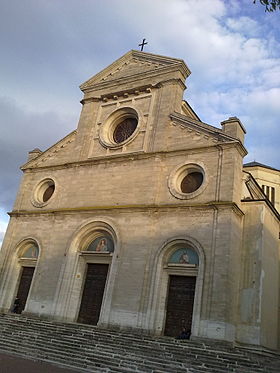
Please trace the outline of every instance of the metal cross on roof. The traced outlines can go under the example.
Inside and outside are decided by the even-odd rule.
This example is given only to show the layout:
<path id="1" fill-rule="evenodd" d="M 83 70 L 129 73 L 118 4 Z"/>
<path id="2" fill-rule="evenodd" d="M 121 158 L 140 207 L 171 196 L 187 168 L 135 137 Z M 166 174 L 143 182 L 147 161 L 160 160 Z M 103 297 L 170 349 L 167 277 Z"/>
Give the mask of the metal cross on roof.
<path id="1" fill-rule="evenodd" d="M 144 45 L 148 44 L 149 43 L 144 41 L 146 40 L 145 37 L 140 45 L 139 43 L 139 47 L 141 47 L 141 51 L 143 51 Z"/>

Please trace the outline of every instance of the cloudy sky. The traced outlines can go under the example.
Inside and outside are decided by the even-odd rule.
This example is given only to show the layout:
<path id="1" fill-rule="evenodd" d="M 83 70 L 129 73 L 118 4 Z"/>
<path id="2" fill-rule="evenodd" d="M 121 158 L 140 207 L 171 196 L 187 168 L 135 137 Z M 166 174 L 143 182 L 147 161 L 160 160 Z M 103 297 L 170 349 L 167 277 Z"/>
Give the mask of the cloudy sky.
<path id="1" fill-rule="evenodd" d="M 279 23 L 280 13 L 266 13 L 260 4 L 254 4 L 252 0 L 13 0 L 0 0 L 0 43 L 1 47 L 0 76 L 0 244 L 8 221 L 7 210 L 11 212 L 21 174 L 18 167 L 26 161 L 28 151 L 36 147 L 44 150 L 71 131 L 76 128 L 81 108 L 79 101 L 82 97 L 79 85 L 131 49 L 137 49 L 143 37 L 149 41 L 144 51 L 184 59 L 192 72 L 188 79 L 185 97 L 203 121 L 219 127 L 221 121 L 231 116 L 238 116 L 247 129 L 246 147 L 250 153 L 244 161 L 255 160 L 279 168 L 280 68 L 280 44 Z"/>

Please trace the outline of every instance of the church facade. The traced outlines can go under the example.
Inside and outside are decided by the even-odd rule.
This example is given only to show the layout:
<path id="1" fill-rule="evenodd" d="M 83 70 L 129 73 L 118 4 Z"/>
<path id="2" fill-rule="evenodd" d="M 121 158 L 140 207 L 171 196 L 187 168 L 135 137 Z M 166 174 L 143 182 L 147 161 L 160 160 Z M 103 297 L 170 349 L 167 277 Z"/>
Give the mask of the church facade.
<path id="1" fill-rule="evenodd" d="M 244 144 L 245 129 L 238 118 L 232 117 L 221 123 L 221 129 L 202 122 L 183 97 L 185 81 L 191 72 L 183 60 L 136 51 L 131 51 L 80 86 L 84 94 L 81 114 L 77 129 L 45 151 L 35 150 L 29 153 L 28 162 L 22 166 L 23 176 L 0 255 L 0 311 L 10 312 L 17 297 L 19 302 L 15 312 L 64 321 L 70 321 L 157 335 L 177 336 L 184 329 L 191 330 L 192 338 L 210 338 L 278 349 L 279 345 L 279 214 L 252 174 L 243 168 L 243 157 L 247 154 Z"/>

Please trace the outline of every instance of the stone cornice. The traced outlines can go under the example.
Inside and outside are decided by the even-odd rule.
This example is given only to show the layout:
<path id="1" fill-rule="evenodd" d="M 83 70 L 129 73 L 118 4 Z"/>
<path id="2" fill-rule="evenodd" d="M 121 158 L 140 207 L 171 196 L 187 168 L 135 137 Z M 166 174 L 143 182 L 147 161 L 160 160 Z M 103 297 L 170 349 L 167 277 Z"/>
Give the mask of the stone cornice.
<path id="1" fill-rule="evenodd" d="M 216 138 L 220 145 L 227 144 L 231 143 L 238 147 L 239 152 L 243 157 L 247 154 L 247 150 L 239 140 L 230 136 L 226 134 L 220 129 L 192 118 L 190 118 L 179 113 L 173 112 L 175 113 L 170 114 L 170 119 L 174 122 L 176 122 L 183 126 L 190 127 L 197 131 L 205 133 Z"/>
<path id="2" fill-rule="evenodd" d="M 81 167 L 85 167 L 90 166 L 94 164 L 99 164 L 111 162 L 122 162 L 135 161 L 145 159 L 155 158 L 162 157 L 175 156 L 185 154 L 202 153 L 206 151 L 216 152 L 216 146 L 221 146 L 227 148 L 236 146 L 236 143 L 230 142 L 226 142 L 222 143 L 217 143 L 209 146 L 205 146 L 198 148 L 197 147 L 186 149 L 180 149 L 164 151 L 150 152 L 139 151 L 122 154 L 110 155 L 94 157 L 84 160 L 55 165 L 43 166 L 29 167 L 31 168 L 26 167 L 22 170 L 25 172 L 40 172 L 44 170 L 53 170 L 70 168 Z"/>
<path id="3" fill-rule="evenodd" d="M 49 209 L 43 210 L 40 209 L 36 210 L 15 210 L 8 213 L 12 217 L 28 216 L 32 215 L 37 216 L 37 215 L 56 214 L 62 214 L 85 213 L 95 211 L 109 211 L 107 210 L 116 211 L 147 210 L 154 212 L 173 209 L 200 210 L 204 211 L 207 210 L 213 210 L 229 209 L 239 216 L 242 217 L 244 214 L 240 208 L 238 207 L 236 203 L 228 201 L 217 202 L 213 201 L 214 202 L 202 203 L 191 203 L 169 204 L 141 204 L 119 205 L 95 206 L 76 207 L 68 208 Z"/>
<path id="4" fill-rule="evenodd" d="M 135 87 L 131 89 L 125 89 L 112 92 L 98 96 L 85 98 L 81 100 L 81 104 L 86 104 L 86 103 L 103 101 L 105 102 L 111 100 L 116 100 L 120 98 L 125 98 L 129 96 L 129 95 L 133 95 L 138 96 L 138 95 L 151 93 L 152 89 L 154 88 L 158 88 L 158 87 L 154 85 L 149 84 L 143 86 Z"/>
<path id="5" fill-rule="evenodd" d="M 102 94 L 98 96 L 86 97 L 84 98 L 79 102 L 83 105 L 87 103 L 104 101 L 106 102 L 110 100 L 116 100 L 121 98 L 125 98 L 131 95 L 133 95 L 137 96 L 143 94 L 151 93 L 153 89 L 158 89 L 166 85 L 171 84 L 179 84 L 182 88 L 184 90 L 186 89 L 186 85 L 183 83 L 181 79 L 179 79 L 173 78 L 175 79 L 170 79 L 164 80 L 156 84 L 149 84 L 136 86 L 132 88 L 128 89 L 116 90 L 106 94 Z"/>
<path id="6" fill-rule="evenodd" d="M 181 79 L 172 78 L 170 79 L 164 80 L 156 84 L 155 87 L 159 88 L 164 86 L 166 85 L 175 84 L 173 83 L 181 85 L 182 89 L 185 90 L 186 88 L 186 86 Z"/>
<path id="7" fill-rule="evenodd" d="M 198 120 L 191 118 L 188 117 L 182 114 L 175 112 L 174 112 L 170 114 L 170 118 L 173 120 L 178 121 L 179 123 L 195 126 L 196 129 L 200 129 L 212 134 L 219 134 L 224 135 L 224 132 L 220 129 L 210 125 Z M 231 139 L 232 139 L 230 136 L 226 135 L 224 136 Z"/>

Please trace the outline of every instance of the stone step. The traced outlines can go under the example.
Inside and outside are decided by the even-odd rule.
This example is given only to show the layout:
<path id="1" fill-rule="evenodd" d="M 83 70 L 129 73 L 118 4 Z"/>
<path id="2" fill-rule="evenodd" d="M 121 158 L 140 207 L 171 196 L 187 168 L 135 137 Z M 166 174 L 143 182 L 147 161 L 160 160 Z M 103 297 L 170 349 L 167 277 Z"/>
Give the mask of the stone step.
<path id="1" fill-rule="evenodd" d="M 88 330 L 85 329 L 80 332 L 81 337 L 75 334 L 75 339 L 81 338 L 87 334 L 93 338 L 97 339 L 98 338 L 105 339 L 107 342 L 107 338 L 118 339 L 122 339 L 124 344 L 126 340 L 132 343 L 139 343 L 139 340 L 144 342 L 146 344 L 153 344 L 158 343 L 161 347 L 164 346 L 168 347 L 173 345 L 174 347 L 174 342 L 179 343 L 175 340 L 171 339 L 168 342 L 166 338 L 162 340 L 153 338 L 152 340 L 145 337 L 136 336 L 132 335 L 121 334 L 119 333 L 116 335 L 112 332 L 107 333 L 102 330 L 92 327 L 88 327 L 94 329 Z M 67 327 L 63 323 L 61 328 L 64 328 L 64 330 L 57 328 L 56 324 L 50 322 L 40 323 L 40 320 L 36 320 L 36 324 L 40 325 L 40 330 L 36 333 L 40 333 L 43 328 L 44 323 L 46 327 L 44 329 L 46 330 L 50 329 L 50 324 L 52 327 L 51 334 L 55 334 L 55 332 L 61 335 L 65 335 L 69 334 L 70 336 L 74 336 L 73 331 L 78 328 L 73 328 L 73 324 Z M 202 348 L 206 349 L 207 347 L 205 345 L 197 344 L 200 351 Z M 189 348 L 196 349 L 196 344 L 192 342 Z M 34 333 L 34 329 L 32 329 L 32 333 Z M 15 322 L 12 319 L 11 322 Z M 79 332 L 79 328 L 77 331 Z M 180 340 L 181 346 L 182 344 Z"/>
<path id="2" fill-rule="evenodd" d="M 216 359 L 217 358 L 214 358 L 214 362 Z M 252 365 L 250 362 L 249 365 Z M 65 351 L 65 347 L 64 345 L 64 349 Z M 76 349 L 77 347 L 76 345 L 76 347 L 74 346 Z M 186 360 L 181 360 L 184 361 Z M 248 365 L 247 363 L 246 365 Z M 101 345 L 101 347 L 102 347 L 102 346 Z M 110 351 L 111 353 L 111 350 Z"/>
<path id="3" fill-rule="evenodd" d="M 128 355 L 124 356 L 116 356 L 114 353 L 114 359 L 111 358 L 100 353 L 100 351 L 95 352 L 97 353 L 89 355 L 90 354 L 85 354 L 84 356 L 87 362 L 94 361 L 99 363 L 103 363 L 104 358 L 110 361 L 110 366 L 114 365 L 118 366 L 120 365 L 122 366 L 121 362 L 124 361 L 126 366 L 131 365 L 131 359 L 134 363 L 136 360 L 132 355 L 132 357 Z M 177 372 L 182 371 L 181 366 L 175 363 L 169 364 L 165 363 L 161 360 L 159 361 L 154 359 L 150 359 L 145 365 L 145 359 L 142 359 L 140 365 L 146 368 L 148 367 L 165 368 L 172 368 L 176 367 Z M 52 357 L 57 354 L 54 350 L 52 350 L 36 345 L 36 349 L 42 354 L 43 353 L 47 355 L 52 355 Z M 76 355 L 72 355 L 63 351 L 62 353 L 60 350 L 60 357 L 63 355 L 70 359 L 74 363 L 73 359 L 76 359 Z M 22 348 L 22 346 L 19 346 L 18 349 Z M 22 349 L 25 351 L 25 347 Z M 95 356 L 98 355 L 98 358 Z"/>
<path id="4" fill-rule="evenodd" d="M 99 372 L 101 368 L 103 372 L 111 372 L 110 368 L 111 369 L 119 368 L 119 364 L 111 360 L 105 363 L 100 359 L 93 359 L 89 360 L 84 358 L 85 357 L 75 358 L 68 354 L 64 355 L 62 351 L 57 352 L 46 349 L 45 350 L 41 348 L 34 352 L 34 347 L 28 347 L 20 348 L 14 345 L 11 346 L 5 345 L 4 346 L 0 344 L 0 350 L 5 351 L 10 351 L 20 353 L 21 356 L 28 356 L 32 358 L 45 361 L 49 361 L 55 363 L 59 363 L 70 367 L 79 368 L 79 370 L 88 371 L 92 372 L 93 371 Z M 126 371 L 133 372 L 135 371 L 131 369 Z"/>
<path id="5" fill-rule="evenodd" d="M 209 368 L 208 371 L 211 368 L 213 368 L 213 365 L 208 364 L 204 364 L 205 367 Z M 223 371 L 225 370 L 220 370 L 219 367 L 215 366 L 213 371 L 220 372 L 218 371 Z M 171 367 L 172 369 L 176 367 L 177 368 L 176 371 L 181 372 L 186 371 L 183 369 L 179 369 L 174 365 L 175 366 Z M 170 366 L 169 365 L 165 365 L 165 370 L 168 367 L 170 370 Z M 72 358 L 72 365 L 76 365 L 75 362 Z M 95 361 L 100 362 L 100 361 L 99 359 L 95 359 Z M 91 360 L 91 359 L 87 357 L 87 361 Z M 112 362 L 111 360 L 110 366 L 113 366 Z M 199 365 L 201 365 L 201 363 L 197 363 L 196 366 Z M 153 365 L 153 367 L 160 368 L 157 366 Z M 42 353 L 42 349 L 41 348 L 40 352 L 41 350 L 41 354 Z M 102 360 L 100 360 L 103 361 L 103 357 L 102 355 Z M 129 363 L 128 366 L 132 364 L 130 363 Z M 54 357 L 53 360 L 55 360 Z M 145 370 L 143 369 L 142 369 L 143 371 Z M 145 371 L 147 370 L 146 368 Z M 173 369 L 172 371 L 174 371 Z M 14 347 L 14 344 L 13 345 Z M 49 351 L 48 352 L 49 354 Z M 134 360 L 135 362 L 135 359 Z M 146 366 L 147 368 L 147 365 Z"/>
<path id="6" fill-rule="evenodd" d="M 21 315 L 0 315 L 0 348 L 28 354 L 38 356 L 44 359 L 50 359 L 69 366 L 75 366 L 83 371 L 102 372 L 143 372 L 159 373 L 164 372 L 193 373 L 197 372 L 210 373 L 230 372 L 243 373 L 256 373 L 260 372 L 279 373 L 279 357 L 272 354 L 267 356 L 238 348 L 233 349 L 230 344 L 216 343 L 209 341 L 183 341 L 165 337 L 157 337 L 106 330 L 82 324 L 64 323 L 25 317 Z"/>
<path id="7" fill-rule="evenodd" d="M 141 341 L 140 343 L 137 339 L 136 341 L 131 339 L 130 344 L 138 344 L 140 347 L 143 343 L 144 349 L 148 344 L 153 345 L 153 349 L 154 347 L 156 342 L 152 341 Z M 165 347 L 169 348 L 169 351 L 176 351 L 177 346 L 173 347 L 171 343 L 167 344 L 168 343 L 161 344 L 157 343 L 160 348 Z M 201 347 L 192 346 L 190 343 L 187 347 L 187 348 L 192 350 L 192 353 L 196 351 L 194 351 L 196 348 L 198 353 L 201 353 Z M 99 338 L 99 336 L 93 335 L 92 334 L 92 339 L 97 340 L 97 341 L 104 340 L 107 344 L 108 340 L 107 338 L 103 336 L 103 338 Z M 75 335 L 75 342 L 76 344 L 78 340 L 80 340 L 82 344 L 84 340 L 84 335 L 83 337 Z M 119 341 L 118 345 L 127 345 L 126 339 L 121 341 Z M 29 332 L 33 337 L 34 335 L 34 330 L 31 329 Z M 74 337 L 74 333 L 70 333 L 68 337 Z M 61 336 L 59 337 L 62 338 L 66 335 L 64 333 L 59 335 Z M 17 334 L 18 332 L 16 328 L 16 331 L 11 332 L 14 334 Z M 23 330 L 22 332 L 23 334 L 27 334 L 28 332 Z M 53 337 L 54 334 L 60 334 L 52 332 L 50 333 Z M 37 332 L 36 331 L 36 335 L 41 333 L 39 332 L 41 331 Z M 8 330 L 6 331 L 10 333 L 10 329 L 6 329 Z M 239 352 L 239 357 L 243 356 Z M 213 351 L 209 352 L 210 355 Z M 205 354 L 208 354 L 208 352 L 205 352 Z M 182 344 L 181 347 L 183 347 Z"/>
<path id="8" fill-rule="evenodd" d="M 177 364 L 166 364 L 168 363 L 163 364 L 162 362 L 157 365 L 153 363 L 152 365 L 150 361 L 146 364 L 138 362 L 138 367 L 141 368 L 141 371 L 149 371 L 154 368 L 165 369 L 165 371 L 175 371 L 179 373 L 180 372 L 186 372 L 186 370 L 183 366 L 179 368 Z M 100 358 L 102 358 L 101 362 L 101 366 L 105 364 L 102 364 L 103 359 L 104 358 L 99 356 L 98 358 L 94 357 L 89 358 L 89 357 L 86 358 L 86 362 L 91 362 L 100 363 Z M 125 366 L 127 367 L 131 366 L 131 362 L 126 362 L 122 363 L 118 362 L 115 365 L 111 359 L 109 364 L 112 368 L 113 365 L 120 366 Z M 76 361 L 78 360 L 72 358 L 71 361 L 71 365 L 76 366 L 77 366 Z M 52 360 L 57 361 L 56 357 L 53 356 L 56 354 L 52 354 Z M 40 354 L 42 354 L 42 347 L 40 350 Z M 48 350 L 47 353 L 48 353 L 50 358 L 50 353 Z M 201 365 L 201 363 L 197 363 L 196 365 Z M 133 358 L 133 362 L 137 361 Z M 34 358 L 34 353 L 32 355 Z M 35 355 L 36 358 L 38 356 L 36 355 Z M 81 364 L 78 366 L 82 366 Z M 61 354 L 60 357 L 61 359 Z"/>
<path id="9" fill-rule="evenodd" d="M 104 340 L 108 343 L 108 337 L 113 339 L 117 339 L 119 344 L 126 344 L 128 341 L 133 344 L 141 344 L 141 340 L 146 346 L 150 344 L 154 346 L 157 344 L 161 347 L 172 348 L 172 352 L 174 349 L 174 340 L 168 341 L 149 340 L 142 337 L 139 341 L 139 337 L 135 339 L 135 336 L 119 335 L 114 335 L 106 333 L 105 335 L 102 335 L 103 331 L 98 330 L 97 334 L 95 329 L 93 333 L 87 334 L 93 338 L 91 339 L 100 340 Z M 190 343 L 186 348 L 191 349 L 194 351 L 197 347 L 197 352 L 200 353 L 202 348 L 205 349 L 205 346 L 200 345 L 196 346 Z M 82 333 L 82 337 L 73 333 L 73 329 L 67 333 L 70 337 L 75 336 L 76 342 L 79 338 L 82 342 L 86 333 Z M 59 330 L 57 331 L 51 330 L 50 334 L 52 335 L 57 334 L 61 336 L 65 336 L 65 332 Z M 43 330 L 42 326 L 39 331 L 36 331 L 36 334 L 40 334 Z M 52 324 L 48 323 L 47 327 L 44 329 L 49 329 Z M 31 329 L 30 332 L 34 336 L 34 329 Z M 239 357 L 243 356 L 239 351 Z M 24 330 L 23 333 L 27 333 Z M 176 351 L 177 346 L 175 346 Z M 181 345 L 182 348 L 182 342 Z"/>
<path id="10" fill-rule="evenodd" d="M 87 349 L 83 351 L 87 361 L 92 361 L 101 362 L 109 358 L 110 362 L 110 365 L 120 365 L 122 360 L 131 360 L 135 361 L 136 356 L 126 353 L 125 355 L 121 355 L 114 353 L 112 358 L 109 353 L 105 354 L 100 350 L 98 350 L 93 354 L 91 350 Z M 182 363 L 174 363 L 174 362 L 170 364 L 162 361 L 162 359 L 149 358 L 148 363 L 149 367 L 157 367 L 172 368 L 176 367 L 177 371 L 181 371 Z M 36 340 L 36 343 L 33 343 L 33 348 L 34 348 L 41 353 L 56 355 L 56 347 L 51 349 L 44 346 L 44 344 L 39 344 Z M 71 359 L 76 358 L 77 352 L 75 355 L 72 350 L 69 352 L 64 350 L 60 350 L 59 354 L 71 358 Z M 25 345 L 20 344 L 16 348 L 24 350 L 26 349 Z M 143 363 L 140 365 L 145 366 L 144 361 L 146 361 L 142 359 Z M 126 365 L 131 365 L 131 363 L 126 363 Z M 16 345 L 12 342 L 12 346 Z M 98 358 L 96 357 L 98 354 Z"/>
<path id="11" fill-rule="evenodd" d="M 61 340 L 57 340 L 53 338 L 47 341 L 43 338 L 39 337 L 35 337 L 35 342 L 34 338 L 31 334 L 29 337 L 25 336 L 24 335 L 23 340 L 26 344 L 33 341 L 33 344 L 36 343 L 36 346 L 49 344 L 50 348 L 63 348 L 63 351 L 74 352 L 78 350 L 80 352 L 90 352 L 90 349 L 85 348 L 87 347 L 82 348 L 82 345 L 78 345 L 72 342 L 66 342 Z M 114 346 L 114 353 L 133 353 L 138 353 L 138 355 L 145 355 L 146 359 L 148 355 L 153 361 L 157 361 L 154 356 L 158 356 L 158 353 L 151 350 L 146 351 L 141 348 L 135 348 L 132 346 L 128 346 L 124 349 L 120 349 L 119 346 Z M 186 363 L 190 357 L 186 358 L 186 354 L 185 353 L 179 357 L 169 353 L 165 352 L 165 353 L 161 352 L 161 356 L 163 356 L 158 359 L 165 358 L 176 358 L 176 361 L 180 363 Z M 102 355 L 104 355 L 107 350 L 107 355 L 111 355 L 111 348 L 101 344 L 96 344 L 90 347 L 93 348 L 98 349 L 98 351 L 102 351 Z M 209 363 L 210 361 L 217 362 L 217 357 L 209 355 L 203 356 L 195 355 L 194 358 L 198 358 Z M 218 363 L 228 364 L 228 361 L 222 360 Z M 19 339 L 15 336 L 15 342 Z"/>

